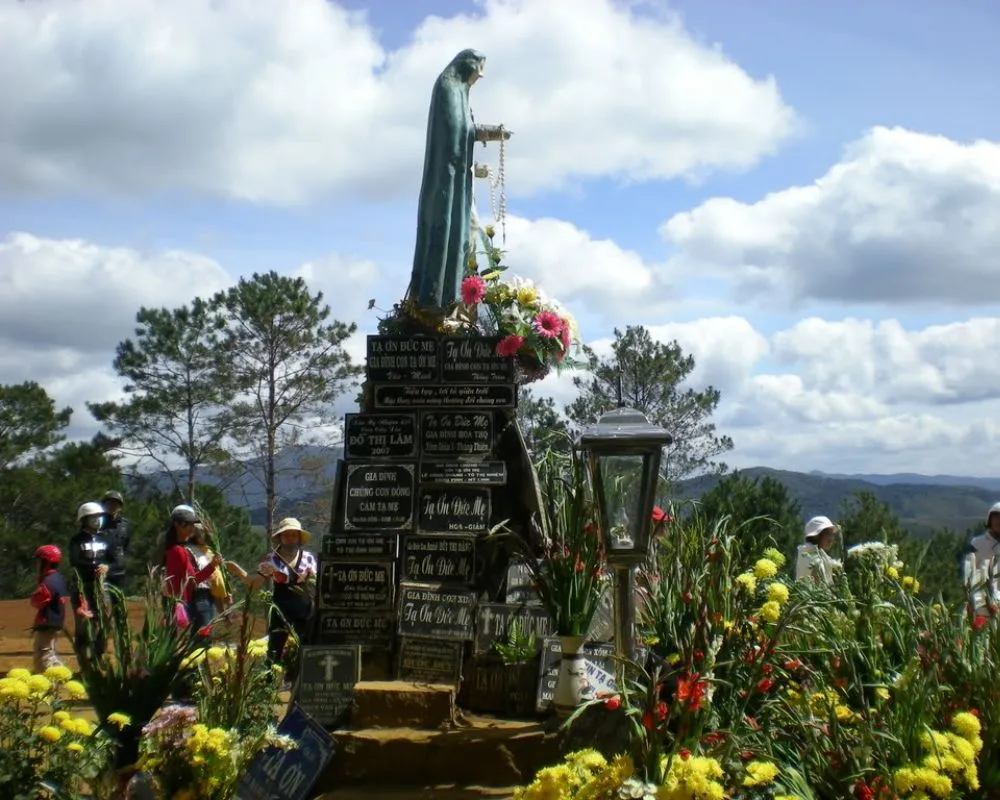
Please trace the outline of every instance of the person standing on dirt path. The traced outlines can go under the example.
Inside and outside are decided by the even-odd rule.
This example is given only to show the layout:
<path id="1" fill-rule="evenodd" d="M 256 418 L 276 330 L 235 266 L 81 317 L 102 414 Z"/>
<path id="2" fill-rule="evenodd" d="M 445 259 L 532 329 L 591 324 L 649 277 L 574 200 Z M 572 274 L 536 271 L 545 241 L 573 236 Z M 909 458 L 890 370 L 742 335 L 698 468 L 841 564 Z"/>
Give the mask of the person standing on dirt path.
<path id="1" fill-rule="evenodd" d="M 92 644 L 94 655 L 102 655 L 106 650 L 106 635 L 100 611 L 105 599 L 104 581 L 112 558 L 108 541 L 101 533 L 104 510 L 98 502 L 85 502 L 79 508 L 76 516 L 81 529 L 70 539 L 68 551 L 69 561 L 75 575 L 73 582 L 72 601 L 76 612 L 74 642 L 77 649 Z M 93 637 L 89 636 L 93 627 Z"/>
<path id="2" fill-rule="evenodd" d="M 57 546 L 49 544 L 38 547 L 34 553 L 39 562 L 38 584 L 30 598 L 30 604 L 37 610 L 32 628 L 33 634 L 33 672 L 40 674 L 52 666 L 63 666 L 57 654 L 55 645 L 59 632 L 65 628 L 65 606 L 69 591 L 67 583 L 59 570 L 62 554 Z"/>
<path id="3" fill-rule="evenodd" d="M 126 559 L 132 534 L 132 527 L 130 521 L 122 515 L 124 504 L 123 495 L 115 490 L 108 490 L 101 499 L 105 513 L 102 534 L 107 538 L 111 555 L 107 577 L 108 583 L 120 591 L 125 592 L 126 566 Z M 118 601 L 123 596 L 111 593 L 112 601 Z"/>

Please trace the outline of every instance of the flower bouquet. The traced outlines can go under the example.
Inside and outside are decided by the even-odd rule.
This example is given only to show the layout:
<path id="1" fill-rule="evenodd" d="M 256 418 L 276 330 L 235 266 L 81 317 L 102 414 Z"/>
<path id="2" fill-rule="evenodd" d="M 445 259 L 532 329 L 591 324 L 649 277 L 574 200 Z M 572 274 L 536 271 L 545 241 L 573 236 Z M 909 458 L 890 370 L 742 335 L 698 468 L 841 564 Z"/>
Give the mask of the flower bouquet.
<path id="1" fill-rule="evenodd" d="M 543 378 L 554 367 L 574 366 L 578 362 L 569 354 L 580 349 L 577 324 L 571 314 L 556 301 L 546 297 L 540 288 L 528 279 L 516 277 L 507 280 L 501 279 L 502 269 L 494 268 L 482 275 L 476 274 L 467 276 L 461 285 L 462 301 L 468 315 L 478 313 L 479 322 L 488 332 L 502 337 L 497 347 L 497 355 L 516 359 L 519 383 L 527 383 Z"/>

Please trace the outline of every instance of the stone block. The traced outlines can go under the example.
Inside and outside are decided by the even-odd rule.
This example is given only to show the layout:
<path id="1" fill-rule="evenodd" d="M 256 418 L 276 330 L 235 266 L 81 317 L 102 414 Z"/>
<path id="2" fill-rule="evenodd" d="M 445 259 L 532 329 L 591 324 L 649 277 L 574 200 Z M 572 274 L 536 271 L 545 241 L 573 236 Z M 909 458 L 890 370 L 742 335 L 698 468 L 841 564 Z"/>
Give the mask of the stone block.
<path id="1" fill-rule="evenodd" d="M 351 716 L 351 727 L 355 729 L 410 728 L 421 730 L 437 730 L 453 726 L 456 720 L 456 692 L 454 686 L 406 683 L 399 681 L 363 681 L 355 685 L 354 699 Z"/>

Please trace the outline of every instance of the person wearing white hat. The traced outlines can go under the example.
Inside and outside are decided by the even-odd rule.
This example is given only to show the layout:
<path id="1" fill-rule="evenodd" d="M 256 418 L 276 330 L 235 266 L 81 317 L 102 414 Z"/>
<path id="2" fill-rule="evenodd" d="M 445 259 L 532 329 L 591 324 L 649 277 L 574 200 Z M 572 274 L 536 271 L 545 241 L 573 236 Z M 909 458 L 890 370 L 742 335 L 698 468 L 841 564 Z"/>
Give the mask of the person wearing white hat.
<path id="1" fill-rule="evenodd" d="M 807 521 L 804 528 L 804 543 L 798 547 L 796 567 L 796 580 L 810 579 L 816 583 L 830 584 L 833 580 L 834 573 L 840 562 L 830 556 L 829 551 L 840 528 L 826 516 L 816 516 Z"/>
<path id="2" fill-rule="evenodd" d="M 258 569 L 258 574 L 273 582 L 272 602 L 273 606 L 269 619 L 267 661 L 272 664 L 281 664 L 286 668 L 286 678 L 290 681 L 294 678 L 284 657 L 286 645 L 291 632 L 295 633 L 297 640 L 302 643 L 308 631 L 308 626 L 313 614 L 313 596 L 317 572 L 317 561 L 314 554 L 302 548 L 311 539 L 310 535 L 295 518 L 282 519 L 271 535 L 274 548 Z"/>
<path id="3" fill-rule="evenodd" d="M 966 549 L 963 560 L 963 582 L 970 595 L 970 601 L 977 616 L 986 616 L 991 610 L 995 613 L 1000 597 L 1000 502 L 992 505 L 987 512 L 986 531 L 972 538 Z"/>

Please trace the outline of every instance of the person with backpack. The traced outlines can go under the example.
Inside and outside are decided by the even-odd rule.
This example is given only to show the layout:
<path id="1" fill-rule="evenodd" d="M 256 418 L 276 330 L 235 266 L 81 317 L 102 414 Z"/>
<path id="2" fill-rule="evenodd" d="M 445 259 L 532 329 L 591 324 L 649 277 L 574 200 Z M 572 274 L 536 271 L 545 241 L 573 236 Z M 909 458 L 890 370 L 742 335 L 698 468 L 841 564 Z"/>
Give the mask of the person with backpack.
<path id="1" fill-rule="evenodd" d="M 59 570 L 62 554 L 57 545 L 47 544 L 37 548 L 35 552 L 39 567 L 38 576 L 38 583 L 29 600 L 36 613 L 32 627 L 33 635 L 33 668 L 35 673 L 42 673 L 50 667 L 63 665 L 57 654 L 55 645 L 59 632 L 65 628 L 65 606 L 69 591 L 67 583 Z"/>
<path id="2" fill-rule="evenodd" d="M 74 572 L 72 583 L 72 600 L 76 615 L 74 637 L 74 644 L 77 649 L 92 644 L 95 655 L 102 655 L 106 650 L 107 639 L 100 610 L 105 600 L 105 581 L 113 555 L 107 539 L 101 532 L 105 511 L 98 502 L 85 502 L 78 508 L 77 515 L 79 530 L 69 541 L 68 554 L 70 565 Z M 93 631 L 92 643 L 90 631 L 91 627 Z"/>

